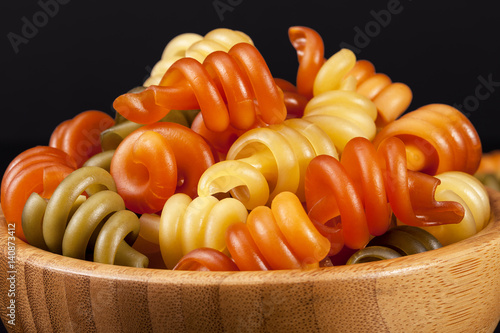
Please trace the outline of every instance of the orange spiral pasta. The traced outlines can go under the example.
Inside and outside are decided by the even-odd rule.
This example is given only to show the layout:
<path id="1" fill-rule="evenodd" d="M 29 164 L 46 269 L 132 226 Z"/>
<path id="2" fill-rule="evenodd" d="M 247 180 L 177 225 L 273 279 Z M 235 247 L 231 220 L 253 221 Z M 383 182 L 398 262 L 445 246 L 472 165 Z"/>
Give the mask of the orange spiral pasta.
<path id="1" fill-rule="evenodd" d="M 342 243 L 353 250 L 363 248 L 368 242 L 371 235 L 381 235 L 390 227 L 391 211 L 402 223 L 414 226 L 427 226 L 460 222 L 464 215 L 464 209 L 459 203 L 452 201 L 436 201 L 434 196 L 436 188 L 440 181 L 432 176 L 407 169 L 405 147 L 402 141 L 393 137 L 383 140 L 376 150 L 373 144 L 365 138 L 358 137 L 348 142 L 340 161 L 325 155 L 314 158 L 308 166 L 305 183 L 306 200 L 309 217 L 314 221 L 331 227 L 330 235 L 340 228 L 343 234 L 336 233 L 335 241 Z M 339 244 L 331 244 L 335 249 L 340 250 Z"/>
<path id="2" fill-rule="evenodd" d="M 292 192 L 282 192 L 274 198 L 270 208 L 266 206 L 259 206 L 250 212 L 246 224 L 240 222 L 230 225 L 226 232 L 226 244 L 232 258 L 240 270 L 296 269 L 310 267 L 318 267 L 318 262 L 325 258 L 328 253 L 330 246 L 328 239 L 321 235 L 311 222 L 297 197 Z"/>
<path id="3" fill-rule="evenodd" d="M 55 128 L 50 137 L 49 146 L 61 149 L 74 158 L 80 168 L 90 157 L 102 151 L 100 138 L 103 131 L 113 126 L 115 122 L 112 117 L 101 111 L 89 110 L 80 113 L 73 118 L 65 121 L 60 124 Z"/>
<path id="4" fill-rule="evenodd" d="M 173 269 L 174 270 L 205 271 L 239 271 L 239 269 L 231 258 L 216 249 L 203 247 L 193 250 L 181 258 L 178 263 Z"/>
<path id="5" fill-rule="evenodd" d="M 299 63 L 299 67 L 297 71 L 296 86 L 297 84 L 297 92 L 303 96 L 309 99 L 313 97 L 313 91 L 314 81 L 318 72 L 324 63 L 324 45 L 321 36 L 311 28 L 299 26 L 294 26 L 289 28 L 288 32 L 290 41 L 293 47 L 296 49 Z"/>
<path id="6" fill-rule="evenodd" d="M 367 60 L 358 60 L 352 69 L 346 75 L 346 77 L 352 76 L 356 78 L 356 91 L 372 100 L 376 106 L 378 111 L 378 116 L 376 122 L 378 127 L 382 127 L 396 119 L 407 110 L 411 103 L 412 99 L 412 91 L 406 84 L 398 82 L 393 82 L 386 74 L 380 73 L 376 73 L 374 65 Z"/>
<path id="7" fill-rule="evenodd" d="M 303 116 L 303 112 L 309 100 L 308 98 L 298 92 L 297 88 L 293 84 L 286 80 L 278 78 L 275 78 L 275 81 L 278 86 L 283 91 L 283 95 L 284 101 L 287 111 L 287 118 L 299 118 Z"/>
<path id="8" fill-rule="evenodd" d="M 251 38 L 243 32 L 239 31 L 222 28 L 218 28 L 209 32 L 204 36 L 193 33 L 184 33 L 177 36 L 170 41 L 166 46 L 163 52 L 160 60 L 156 63 L 151 72 L 151 76 L 145 81 L 144 86 L 158 85 L 168 68 L 176 61 L 184 57 L 188 57 L 193 58 L 201 62 L 205 59 L 207 55 L 215 51 L 223 51 L 227 52 L 234 45 L 241 42 L 245 42 L 253 45 Z"/>
<path id="9" fill-rule="evenodd" d="M 16 233 L 19 238 L 25 240 L 25 236 L 21 225 L 22 211 L 25 204 L 28 198 L 33 192 L 37 193 L 45 199 L 49 199 L 54 191 L 62 180 L 77 168 L 76 162 L 70 155 L 59 149 L 47 146 L 37 146 L 24 151 L 11 161 L 4 173 L 1 184 L 1 196 L 0 200 L 2 208 L 6 221 L 16 225 Z"/>
<path id="10" fill-rule="evenodd" d="M 203 137 L 211 147 L 213 149 L 216 160 L 224 160 L 229 149 L 236 139 L 246 131 L 244 130 L 240 130 L 230 125 L 225 131 L 219 132 L 212 131 L 207 128 L 201 113 L 198 113 L 192 122 L 191 129 Z"/>
<path id="11" fill-rule="evenodd" d="M 254 46 L 247 43 L 239 43 L 232 47 L 228 52 L 216 51 L 207 56 L 202 64 L 197 60 L 190 58 L 183 58 L 175 62 L 165 74 L 158 86 L 151 86 L 142 92 L 121 95 L 114 102 L 115 109 L 126 118 L 138 123 L 148 124 L 156 122 L 165 116 L 171 109 L 200 109 L 207 128 L 218 133 L 225 130 L 231 125 L 238 129 L 247 129 L 253 127 L 259 117 L 266 124 L 281 123 L 286 117 L 286 108 L 283 101 L 283 93 L 276 84 L 263 57 Z"/>
<path id="12" fill-rule="evenodd" d="M 299 62 L 299 67 L 297 73 L 297 92 L 308 99 L 327 91 L 340 89 L 347 90 L 353 90 L 368 98 L 374 102 L 378 111 L 377 124 L 379 128 L 394 120 L 408 108 L 412 100 L 412 91 L 406 84 L 393 82 L 387 75 L 375 72 L 375 68 L 372 63 L 366 60 L 357 60 L 353 52 L 347 49 L 342 49 L 325 61 L 324 56 L 324 45 L 321 36 L 311 28 L 298 26 L 289 28 L 289 39 L 296 50 Z"/>
<path id="13" fill-rule="evenodd" d="M 471 122 L 458 110 L 450 106 L 442 104 L 430 104 L 413 111 L 409 112 L 400 118 L 384 127 L 376 136 L 373 142 L 378 147 L 387 137 L 398 137 L 405 143 L 409 169 L 424 172 L 432 175 L 450 171 L 461 171 L 472 174 L 477 170 L 482 156 L 482 148 L 479 136 Z"/>
<path id="14" fill-rule="evenodd" d="M 167 199 L 176 192 L 186 193 L 193 198 L 197 195 L 197 186 L 199 178 L 206 169 L 215 162 L 210 148 L 203 138 L 187 127 L 175 123 L 161 122 L 139 128 L 126 137 L 117 148 L 111 161 L 110 172 L 116 182 L 117 192 L 123 197 L 127 208 L 137 213 L 155 213 L 161 211 Z"/>

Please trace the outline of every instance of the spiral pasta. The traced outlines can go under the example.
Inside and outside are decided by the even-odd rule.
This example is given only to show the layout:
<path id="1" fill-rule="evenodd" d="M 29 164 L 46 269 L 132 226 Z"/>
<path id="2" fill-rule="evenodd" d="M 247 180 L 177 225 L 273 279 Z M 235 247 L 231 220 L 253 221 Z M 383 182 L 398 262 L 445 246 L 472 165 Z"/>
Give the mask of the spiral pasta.
<path id="1" fill-rule="evenodd" d="M 274 78 L 277 85 L 283 92 L 283 97 L 284 101 L 287 111 L 287 119 L 294 118 L 300 118 L 303 116 L 303 112 L 310 98 L 308 98 L 298 92 L 298 89 L 293 84 L 286 80 L 278 78 Z"/>
<path id="2" fill-rule="evenodd" d="M 381 127 L 394 120 L 402 114 L 410 106 L 412 99 L 412 91 L 406 84 L 397 82 L 393 83 L 391 79 L 385 74 L 381 73 L 376 73 L 374 65 L 370 62 L 366 60 L 357 60 L 353 52 L 347 49 L 342 49 L 327 60 L 324 65 L 320 68 L 314 81 L 314 94 L 315 96 L 328 91 L 341 89 L 343 87 L 350 87 L 346 90 L 352 90 L 368 98 L 373 101 L 377 109 L 377 126 Z"/>
<path id="3" fill-rule="evenodd" d="M 204 60 L 203 64 L 191 58 L 183 58 L 175 62 L 163 77 L 159 86 L 151 86 L 142 92 L 125 94 L 118 97 L 114 102 L 114 108 L 126 118 L 137 123 L 150 124 L 160 120 L 171 110 L 200 109 L 207 128 L 216 132 L 221 132 L 225 130 L 231 125 L 239 129 L 247 129 L 251 127 L 260 119 L 267 124 L 281 123 L 286 118 L 286 108 L 283 101 L 283 93 L 276 84 L 263 57 L 254 46 L 247 43 L 238 43 L 227 52 L 219 51 L 213 52 Z M 229 71 L 233 75 L 225 75 Z"/>
<path id="4" fill-rule="evenodd" d="M 489 198 L 485 188 L 480 181 L 470 174 L 458 171 L 449 171 L 434 176 L 441 181 L 436 190 L 436 200 L 452 200 L 458 202 L 464 207 L 465 213 L 463 220 L 459 224 L 454 224 L 426 227 L 422 227 L 432 234 L 444 245 L 448 245 L 459 241 L 469 237 L 482 230 L 487 224 L 490 218 L 490 207 Z"/>
<path id="5" fill-rule="evenodd" d="M 124 198 L 127 208 L 139 214 L 148 213 L 156 213 L 161 211 L 167 199 L 176 192 L 185 193 L 194 198 L 197 194 L 197 188 L 198 180 L 206 169 L 215 162 L 210 148 L 203 138 L 185 126 L 169 122 L 160 122 L 139 128 L 125 138 L 117 148 L 111 161 L 110 172 L 116 182 L 118 193 Z"/>
<path id="6" fill-rule="evenodd" d="M 299 67 L 297 73 L 297 91 L 308 99 L 326 92 L 334 90 L 346 90 L 355 91 L 373 101 L 378 111 L 376 122 L 379 128 L 394 120 L 408 108 L 412 100 L 412 91 L 407 85 L 399 82 L 395 83 L 385 74 L 375 72 L 375 68 L 372 63 L 366 60 L 357 60 L 355 54 L 350 50 L 343 48 L 328 59 L 324 59 L 324 45 L 321 36 L 311 28 L 298 26 L 289 28 L 289 38 L 297 53 L 299 61 Z"/>
<path id="7" fill-rule="evenodd" d="M 111 162 L 115 151 L 123 140 L 130 134 L 136 130 L 144 126 L 144 125 L 132 122 L 126 119 L 120 119 L 120 121 L 111 127 L 101 132 L 100 137 L 101 146 L 103 151 L 92 156 L 82 165 L 87 166 L 98 166 L 110 171 Z M 171 110 L 165 117 L 160 120 L 160 122 L 173 122 L 189 128 L 199 110 Z"/>
<path id="8" fill-rule="evenodd" d="M 193 200 L 188 196 L 182 193 L 178 193 L 169 198 L 165 204 L 160 218 L 159 235 L 159 243 L 163 259 L 167 268 L 173 268 L 183 256 L 193 250 L 204 247 L 212 248 L 222 252 L 227 252 L 224 237 L 226 229 L 233 223 L 246 221 L 248 213 L 246 209 L 241 202 L 233 198 L 226 198 L 219 200 L 212 196 L 202 197 L 198 197 Z"/>
<path id="9" fill-rule="evenodd" d="M 114 125 L 114 120 L 107 114 L 103 112 L 94 110 L 89 110 L 80 113 L 73 118 L 65 121 L 60 124 L 55 128 L 50 137 L 49 146 L 61 149 L 74 158 L 78 166 L 82 166 L 90 157 L 102 151 L 100 137 L 100 133 Z"/>
<path id="10" fill-rule="evenodd" d="M 306 105 L 302 119 L 312 122 L 325 131 L 333 142 L 339 153 L 341 155 L 347 142 L 356 137 L 364 137 L 372 141 L 376 134 L 376 129 L 375 120 L 377 116 L 377 109 L 372 101 L 358 93 L 353 91 L 343 90 L 330 90 L 315 96 Z"/>
<path id="11" fill-rule="evenodd" d="M 330 227 L 329 233 L 334 236 L 333 240 L 352 249 L 361 249 L 369 242 L 370 235 L 381 235 L 390 227 L 391 211 L 406 225 L 426 226 L 444 223 L 459 223 L 464 215 L 464 207 L 455 201 L 436 201 L 434 196 L 436 187 L 439 183 L 439 179 L 423 173 L 407 170 L 404 142 L 393 137 L 383 141 L 377 150 L 367 139 L 359 137 L 353 139 L 347 144 L 340 161 L 328 156 L 318 156 L 311 161 L 307 169 L 305 184 L 305 190 L 308 213 L 312 220 Z M 340 250 L 336 243 L 331 245 Z M 342 233 L 337 233 L 340 228 Z"/>
<path id="12" fill-rule="evenodd" d="M 292 269 L 318 267 L 318 263 L 327 256 L 330 246 L 328 239 L 321 235 L 311 222 L 297 197 L 292 192 L 281 192 L 273 200 L 270 208 L 266 206 L 259 206 L 249 213 L 246 224 L 239 222 L 232 225 L 226 231 L 226 242 L 229 253 L 240 270 Z"/>
<path id="13" fill-rule="evenodd" d="M 19 238 L 25 240 L 24 233 L 22 227 L 22 210 L 28 198 L 33 191 L 45 198 L 49 198 L 55 189 L 63 179 L 77 168 L 76 162 L 70 155 L 59 149 L 47 146 L 38 146 L 29 149 L 16 156 L 10 163 L 4 173 L 1 184 L 1 196 L 0 200 L 4 216 L 8 222 L 16 224 L 16 233 Z"/>
<path id="14" fill-rule="evenodd" d="M 313 88 L 315 79 L 318 72 L 325 62 L 324 55 L 324 45 L 321 36 L 314 30 L 310 28 L 301 26 L 294 26 L 289 28 L 288 33 L 291 44 L 296 49 L 299 63 L 299 67 L 297 71 L 296 83 L 297 87 L 297 92 L 308 99 L 313 98 Z"/>
<path id="15" fill-rule="evenodd" d="M 366 60 L 358 60 L 352 69 L 346 75 L 346 77 L 354 77 L 356 80 L 356 91 L 372 100 L 377 108 L 378 112 L 378 116 L 376 120 L 377 127 L 382 127 L 395 120 L 408 109 L 411 103 L 413 96 L 411 89 L 404 83 L 394 82 L 385 74 L 381 73 L 376 73 L 374 65 L 370 62 Z"/>
<path id="16" fill-rule="evenodd" d="M 459 110 L 444 104 L 429 104 L 406 114 L 400 118 L 384 127 L 376 136 L 373 141 L 376 146 L 380 145 L 382 141 L 389 137 L 397 137 L 405 143 L 409 169 L 424 172 L 432 175 L 450 171 L 461 171 L 472 174 L 477 170 L 482 156 L 482 148 L 479 136 L 471 122 Z"/>
<path id="17" fill-rule="evenodd" d="M 125 210 L 124 200 L 116 192 L 116 186 L 110 174 L 100 167 L 83 167 L 74 171 L 61 182 L 48 201 L 44 199 L 36 193 L 32 193 L 25 205 L 23 211 L 22 221 L 28 243 L 67 256 L 82 259 L 86 258 L 87 247 L 93 247 L 94 261 L 111 264 L 115 263 L 147 268 L 147 258 L 130 247 L 137 237 L 140 225 L 137 217 L 134 213 Z M 87 198 L 81 194 L 91 187 L 100 189 Z M 123 244 L 125 239 L 130 244 Z M 93 238 L 97 232 L 97 240 Z"/>
<path id="18" fill-rule="evenodd" d="M 431 234 L 421 228 L 405 225 L 401 225 L 392 228 L 382 235 L 372 238 L 366 247 L 355 252 L 346 262 L 347 265 L 396 258 L 424 252 L 441 248 L 442 244 Z"/>
<path id="19" fill-rule="evenodd" d="M 301 201 L 305 201 L 304 190 L 304 179 L 307 166 L 313 157 L 324 154 L 338 158 L 337 150 L 329 138 L 318 126 L 301 119 L 288 119 L 282 124 L 274 125 L 264 128 L 255 128 L 244 133 L 235 141 L 229 150 L 225 161 L 218 162 L 204 172 L 198 184 L 198 195 L 207 196 L 215 193 L 231 191 L 232 195 L 244 203 L 248 210 L 271 202 L 278 193 L 285 191 L 295 192 Z"/>
<path id="20" fill-rule="evenodd" d="M 117 112 L 115 124 L 101 132 L 100 136 L 101 146 L 103 151 L 112 150 L 116 149 L 124 138 L 135 130 L 145 125 L 143 125 L 129 120 L 123 117 Z M 172 110 L 164 117 L 158 121 L 161 122 L 174 122 L 190 128 L 193 119 L 200 110 Z M 128 91 L 128 93 L 138 93 L 144 91 L 145 87 L 136 87 Z"/>
<path id="21" fill-rule="evenodd" d="M 100 153 L 95 154 L 84 163 L 83 166 L 94 166 L 102 168 L 109 172 L 110 170 L 111 163 L 115 150 L 107 150 Z"/>
<path id="22" fill-rule="evenodd" d="M 486 186 L 496 191 L 500 191 L 500 150 L 496 149 L 488 152 L 483 152 L 481 160 L 479 166 L 474 175 L 478 179 Z"/>
<path id="23" fill-rule="evenodd" d="M 429 231 L 445 245 L 470 237 L 485 227 L 489 220 L 490 207 L 486 189 L 471 175 L 477 170 L 481 156 L 481 142 L 472 124 L 455 108 L 441 104 L 426 105 L 397 119 L 411 103 L 412 92 L 406 84 L 394 82 L 386 75 L 376 72 L 372 62 L 357 59 L 352 51 L 343 48 L 325 60 L 323 40 L 317 32 L 307 27 L 291 27 L 288 32 L 299 62 L 295 84 L 273 77 L 264 59 L 247 34 L 227 29 L 215 29 L 204 36 L 183 33 L 170 41 L 146 82 L 115 99 L 113 105 L 117 112 L 114 120 L 102 111 L 86 111 L 60 124 L 53 132 L 48 147 L 37 147 L 18 156 L 9 166 L 2 180 L 0 201 L 8 222 L 18 224 L 17 235 L 36 247 L 80 259 L 88 259 L 91 253 L 95 262 L 142 267 L 198 270 L 257 270 L 314 268 L 336 256 L 340 257 L 393 238 L 397 232 L 406 240 L 409 228 L 418 230 L 415 238 Z M 358 258 L 362 261 L 380 257 L 380 249 L 371 249 Z M 410 244 L 408 255 L 427 246 Z M 390 229 L 396 222 L 406 225 Z"/>
<path id="24" fill-rule="evenodd" d="M 203 247 L 191 251 L 180 259 L 176 266 L 172 269 L 175 270 L 204 271 L 239 271 L 239 269 L 230 257 L 215 249 Z"/>
<path id="25" fill-rule="evenodd" d="M 253 45 L 253 42 L 249 36 L 240 31 L 233 30 L 222 28 L 218 28 L 209 32 L 204 36 L 193 33 L 183 33 L 173 38 L 166 46 L 163 52 L 160 60 L 156 63 L 151 72 L 151 76 L 147 79 L 143 85 L 147 87 L 151 85 L 158 85 L 161 79 L 170 66 L 176 61 L 184 57 L 191 57 L 202 63 L 207 55 L 215 51 L 223 51 L 227 52 L 231 47 L 238 43 L 243 42 Z"/>

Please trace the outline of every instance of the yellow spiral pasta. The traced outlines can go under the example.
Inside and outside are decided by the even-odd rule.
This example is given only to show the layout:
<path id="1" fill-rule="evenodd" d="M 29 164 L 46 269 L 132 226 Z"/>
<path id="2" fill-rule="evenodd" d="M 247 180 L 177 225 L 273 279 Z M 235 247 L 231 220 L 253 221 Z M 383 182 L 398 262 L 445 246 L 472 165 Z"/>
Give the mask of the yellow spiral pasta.
<path id="1" fill-rule="evenodd" d="M 238 43 L 245 42 L 253 45 L 253 42 L 249 36 L 242 32 L 223 28 L 218 28 L 209 32 L 204 36 L 192 33 L 185 33 L 177 36 L 170 41 L 166 46 L 163 52 L 161 59 L 153 68 L 151 72 L 151 76 L 147 79 L 143 85 L 147 87 L 151 85 L 158 85 L 161 79 L 170 66 L 176 61 L 184 57 L 189 57 L 197 60 L 202 64 L 207 55 L 215 51 L 223 51 L 227 52 L 233 46 Z"/>
<path id="2" fill-rule="evenodd" d="M 167 268 L 172 269 L 182 257 L 192 250 L 203 247 L 212 248 L 227 253 L 225 241 L 225 230 L 231 225 L 237 222 L 245 222 L 247 218 L 248 212 L 244 205 L 236 199 L 232 198 L 225 198 L 220 200 L 213 196 L 198 197 L 193 200 L 187 195 L 182 193 L 178 193 L 170 197 L 165 204 L 160 217 L 159 236 L 159 241 L 161 253 L 165 264 Z"/>
<path id="3" fill-rule="evenodd" d="M 316 96 L 329 91 L 342 89 L 340 88 L 347 83 L 343 82 L 346 75 L 356 64 L 356 56 L 350 49 L 342 49 L 330 57 L 322 66 L 315 77 L 313 87 L 313 95 Z M 354 90 L 355 86 L 352 85 L 356 81 L 349 80 L 347 84 L 350 90 Z"/>
<path id="4" fill-rule="evenodd" d="M 412 91 L 407 85 L 399 82 L 393 83 L 391 79 L 386 75 L 382 73 L 376 73 L 375 68 L 372 63 L 366 60 L 357 60 L 355 55 L 350 49 L 341 49 L 327 60 L 320 68 L 314 80 L 313 87 L 313 95 L 318 96 L 331 91 L 344 90 L 355 92 L 371 100 L 375 106 L 376 112 L 376 122 L 377 127 L 381 127 L 394 120 L 404 112 L 410 104 L 412 99 Z"/>
<path id="5" fill-rule="evenodd" d="M 367 97 L 356 91 L 357 81 L 355 77 L 347 75 L 356 64 L 356 57 L 353 52 L 347 49 L 342 49 L 329 58 L 321 67 L 314 80 L 313 93 L 314 97 L 306 104 L 302 119 L 315 124 L 329 135 L 340 155 L 346 143 L 355 137 L 363 137 L 371 140 L 375 137 L 377 129 L 375 121 L 378 114 L 376 105 Z"/>
<path id="6" fill-rule="evenodd" d="M 24 207 L 22 217 L 22 222 L 27 241 L 34 246 L 67 256 L 80 259 L 86 259 L 87 248 L 93 249 L 94 261 L 111 264 L 117 264 L 140 267 L 147 267 L 148 261 L 146 257 L 130 247 L 136 239 L 139 232 L 140 225 L 138 217 L 134 213 L 125 210 L 124 200 L 116 192 L 116 186 L 112 177 L 106 170 L 95 166 L 84 166 L 74 171 L 62 181 L 48 201 L 42 198 L 36 193 L 31 194 Z M 88 197 L 82 194 L 87 191 Z"/>
<path id="7" fill-rule="evenodd" d="M 457 171 L 449 171 L 434 176 L 442 182 L 437 187 L 435 196 L 437 201 L 454 201 L 458 202 L 464 207 L 465 213 L 463 220 L 457 224 L 448 224 L 423 228 L 435 236 L 440 241 L 443 246 L 451 244 L 467 238 L 482 230 L 488 224 L 490 217 L 490 205 L 488 195 L 484 186 L 478 179 L 468 173 Z"/>
<path id="8" fill-rule="evenodd" d="M 198 186 L 198 195 L 205 196 L 220 192 L 230 192 L 232 196 L 243 202 L 246 208 L 250 210 L 258 206 L 270 203 L 275 196 L 285 190 L 296 194 L 303 203 L 305 201 L 304 186 L 305 173 L 308 163 L 317 155 L 328 155 L 338 158 L 338 153 L 333 143 L 325 132 L 318 126 L 302 119 L 293 118 L 277 125 L 272 125 L 265 128 L 257 128 L 247 131 L 238 138 L 229 149 L 226 159 L 208 168 L 200 179 Z"/>
<path id="9" fill-rule="evenodd" d="M 346 144 L 354 137 L 364 137 L 371 141 L 375 137 L 377 129 L 375 123 L 377 116 L 377 109 L 374 103 L 366 97 L 354 91 L 344 90 L 330 90 L 315 96 L 306 105 L 302 119 L 306 120 L 317 125 L 329 136 L 339 153 L 341 154 Z"/>

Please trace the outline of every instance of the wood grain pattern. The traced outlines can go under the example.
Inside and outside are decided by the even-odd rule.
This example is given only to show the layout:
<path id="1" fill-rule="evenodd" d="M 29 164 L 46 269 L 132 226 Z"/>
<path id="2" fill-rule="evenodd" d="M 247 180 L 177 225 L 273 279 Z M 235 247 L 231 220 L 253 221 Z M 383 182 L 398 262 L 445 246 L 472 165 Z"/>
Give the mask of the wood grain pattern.
<path id="1" fill-rule="evenodd" d="M 100 264 L 69 258 L 43 251 L 16 239 L 15 327 L 8 324 L 9 291 L 7 257 L 7 228 L 3 215 L 0 221 L 0 313 L 3 323 L 13 332 L 276 332 L 493 332 L 500 318 L 500 193 L 489 191 L 494 216 L 487 228 L 467 240 L 433 251 L 407 257 L 371 263 L 303 271 L 241 272 L 187 272 L 123 267 Z"/>

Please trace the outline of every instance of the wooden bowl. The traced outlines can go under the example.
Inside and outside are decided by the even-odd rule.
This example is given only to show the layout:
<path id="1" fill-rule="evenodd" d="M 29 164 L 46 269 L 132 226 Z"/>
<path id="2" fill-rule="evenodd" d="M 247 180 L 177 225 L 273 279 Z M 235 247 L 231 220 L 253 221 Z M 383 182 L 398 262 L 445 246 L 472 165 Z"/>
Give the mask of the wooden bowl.
<path id="1" fill-rule="evenodd" d="M 40 250 L 15 239 L 15 266 L 8 267 L 8 241 L 7 227 L 3 215 L 0 224 L 1 264 L 0 314 L 4 323 L 10 331 L 41 332 L 47 331 L 68 332 L 75 331 L 124 332 L 384 332 L 493 332 L 500 318 L 500 193 L 489 190 L 493 218 L 485 229 L 473 237 L 440 249 L 416 255 L 378 262 L 301 271 L 241 272 L 194 272 L 131 268 L 99 264 L 65 257 Z M 15 317 L 15 326 L 8 324 Z"/>

